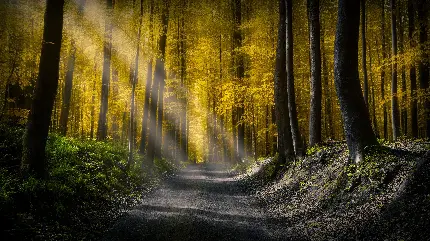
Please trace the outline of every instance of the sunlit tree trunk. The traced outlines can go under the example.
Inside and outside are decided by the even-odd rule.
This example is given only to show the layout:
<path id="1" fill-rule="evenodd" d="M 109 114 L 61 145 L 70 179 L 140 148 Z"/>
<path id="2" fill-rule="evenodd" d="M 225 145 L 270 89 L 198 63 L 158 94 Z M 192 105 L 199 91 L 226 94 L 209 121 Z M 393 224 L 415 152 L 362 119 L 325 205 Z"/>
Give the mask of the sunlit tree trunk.
<path id="1" fill-rule="evenodd" d="M 411 101 L 410 105 L 411 113 L 411 136 L 417 139 L 418 135 L 418 105 L 416 91 L 417 87 L 416 72 L 415 62 L 412 62 L 409 67 L 410 85 L 410 97 Z M 415 5 L 414 0 L 408 0 L 408 36 L 410 44 L 410 48 L 413 49 L 417 46 L 413 37 L 415 29 Z"/>
<path id="2" fill-rule="evenodd" d="M 149 123 L 153 120 L 149 119 L 154 117 L 148 115 L 155 112 L 150 112 L 151 107 L 150 109 L 151 89 L 153 88 L 152 83 L 153 78 L 153 74 L 152 53 L 149 54 L 149 59 L 148 63 L 145 90 L 144 104 L 142 124 L 141 139 L 139 149 L 139 153 L 143 155 L 147 152 L 145 152 L 146 145 L 152 140 L 147 140 L 147 134 Z M 153 17 L 154 5 L 153 0 L 150 1 L 149 25 L 149 29 L 150 35 L 149 40 L 149 44 L 152 51 L 153 45 Z M 149 130 L 154 130 L 153 128 Z M 155 122 L 155 117 L 154 120 Z"/>
<path id="3" fill-rule="evenodd" d="M 168 24 L 168 20 L 169 16 L 168 15 L 169 7 L 168 2 L 163 2 L 164 7 L 162 17 L 162 32 L 159 41 L 159 45 L 160 55 L 157 59 L 155 69 L 154 83 L 159 84 L 158 97 L 158 104 L 157 108 L 158 112 L 157 126 L 155 150 L 155 158 L 161 159 L 161 154 L 163 135 L 163 130 L 162 125 L 163 121 L 164 101 L 165 77 L 166 76 L 165 69 L 165 55 L 167 36 Z"/>
<path id="4" fill-rule="evenodd" d="M 310 49 L 311 72 L 310 95 L 310 105 L 309 128 L 309 144 L 311 147 L 320 143 L 321 141 L 321 108 L 322 95 L 321 72 L 321 60 L 320 37 L 320 23 L 319 16 L 320 12 L 319 8 L 320 8 L 319 0 L 307 0 L 308 15 L 309 27 Z"/>
<path id="5" fill-rule="evenodd" d="M 368 97 L 369 96 L 368 91 L 369 87 L 368 86 L 367 63 L 366 58 L 366 29 L 366 0 L 360 0 L 361 10 L 361 31 L 362 51 L 362 60 L 363 80 L 363 89 L 364 100 L 367 108 L 369 108 L 369 104 Z"/>
<path id="6" fill-rule="evenodd" d="M 383 133 L 384 139 L 388 139 L 388 120 L 387 105 L 385 102 L 385 75 L 386 77 L 385 67 L 382 67 L 381 74 L 381 100 L 383 103 Z M 381 23 L 382 43 L 382 58 L 384 62 L 387 58 L 386 47 L 385 24 L 385 0 L 381 0 Z"/>
<path id="7" fill-rule="evenodd" d="M 294 148 L 296 156 L 302 156 L 304 152 L 300 134 L 299 130 L 297 112 L 295 97 L 294 81 L 293 64 L 293 39 L 292 16 L 292 10 L 293 0 L 286 0 L 286 55 L 287 77 L 287 87 L 288 97 L 289 115 Z"/>
<path id="8" fill-rule="evenodd" d="M 343 119 L 345 135 L 351 160 L 358 162 L 364 159 L 364 147 L 372 145 L 376 145 L 377 141 L 372 129 L 367 109 L 361 91 L 358 68 L 358 45 L 360 14 L 359 1 L 339 0 L 338 5 L 338 15 L 335 45 L 335 57 L 334 61 L 335 75 L 335 84 Z"/>
<path id="9" fill-rule="evenodd" d="M 294 149 L 291 130 L 289 114 L 289 105 L 287 91 L 287 75 L 285 67 L 287 63 L 286 56 L 286 21 L 287 17 L 286 8 L 286 0 L 279 0 L 279 15 L 278 38 L 276 56 L 276 60 L 274 76 L 275 87 L 274 91 L 275 97 L 275 107 L 276 121 L 278 133 L 278 144 L 277 148 L 279 153 L 278 160 L 278 165 L 282 165 L 286 163 L 294 160 Z"/>
<path id="10" fill-rule="evenodd" d="M 102 77 L 101 100 L 99 115 L 97 133 L 97 140 L 105 140 L 107 136 L 107 120 L 108 102 L 111 68 L 112 32 L 113 27 L 112 20 L 113 0 L 106 0 L 108 15 L 106 18 L 105 28 L 104 51 L 104 57 Z"/>
<path id="11" fill-rule="evenodd" d="M 188 106 L 187 90 L 188 86 L 186 84 L 186 73 L 187 69 L 186 62 L 186 44 L 185 23 L 185 19 L 184 12 L 182 12 L 181 22 L 180 39 L 180 68 L 181 88 L 185 95 L 181 101 L 183 104 L 183 108 L 181 113 L 180 132 L 180 139 L 181 161 L 188 161 L 187 146 L 188 146 L 187 139 L 188 141 L 187 133 L 188 124 L 187 126 L 188 119 L 188 115 L 187 110 L 188 112 L 187 104 Z M 184 6 L 186 6 L 186 0 L 183 1 Z"/>
<path id="12" fill-rule="evenodd" d="M 429 84 L 429 62 L 430 64 L 428 53 L 425 49 L 425 45 L 427 44 L 428 38 L 428 29 L 429 7 L 430 3 L 425 0 L 419 0 L 417 2 L 419 29 L 419 42 L 421 50 L 421 57 L 418 64 L 419 73 L 420 89 L 423 93 L 428 93 Z M 422 137 L 430 138 L 430 100 L 426 97 L 423 102 L 424 112 L 423 120 L 426 125 L 426 134 L 422 134 Z"/>
<path id="13" fill-rule="evenodd" d="M 395 60 L 392 64 L 392 70 L 391 93 L 391 112 L 392 128 L 393 140 L 396 141 L 400 134 L 399 131 L 399 112 L 397 90 L 397 39 L 396 16 L 396 0 L 391 0 L 391 21 L 392 43 L 392 55 Z"/>
<path id="14" fill-rule="evenodd" d="M 135 110 L 135 91 L 138 78 L 139 57 L 140 45 L 141 33 L 143 17 L 143 0 L 140 0 L 140 4 L 139 27 L 137 35 L 137 44 L 135 58 L 134 67 L 132 66 L 131 76 L 130 77 L 132 86 L 131 97 L 130 120 L 129 124 L 130 126 L 128 150 L 129 150 L 129 156 L 127 166 L 127 170 L 133 163 L 133 157 L 134 145 L 135 141 L 134 137 L 135 116 L 134 118 Z"/>
<path id="15" fill-rule="evenodd" d="M 60 53 L 62 37 L 63 21 L 63 14 L 64 0 L 47 0 L 44 21 L 43 40 L 40 59 L 39 69 L 39 73 L 34 94 L 23 143 L 22 173 L 26 175 L 29 173 L 33 173 L 37 176 L 42 178 L 46 177 L 46 169 L 45 150 L 51 116 L 58 85 Z"/>
<path id="16" fill-rule="evenodd" d="M 65 79 L 65 85 L 63 89 L 62 104 L 60 118 L 60 132 L 62 135 L 66 135 L 67 129 L 67 125 L 69 116 L 69 112 L 71 99 L 73 83 L 73 79 L 75 60 L 76 49 L 74 41 L 72 41 L 71 48 L 71 54 L 70 54 L 67 66 L 67 71 Z"/>

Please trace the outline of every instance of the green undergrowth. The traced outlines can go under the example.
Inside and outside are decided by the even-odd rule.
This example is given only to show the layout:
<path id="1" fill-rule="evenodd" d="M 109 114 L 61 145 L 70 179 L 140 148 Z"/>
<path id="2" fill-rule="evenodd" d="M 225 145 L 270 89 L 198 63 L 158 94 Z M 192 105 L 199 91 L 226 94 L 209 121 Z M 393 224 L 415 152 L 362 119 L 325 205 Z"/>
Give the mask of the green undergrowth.
<path id="1" fill-rule="evenodd" d="M 128 154 L 126 148 L 113 143 L 67 138 L 54 134 L 49 135 L 46 151 L 49 177 L 45 180 L 40 180 L 31 176 L 25 179 L 20 177 L 19 171 L 22 149 L 22 138 L 24 131 L 24 127 L 1 123 L 0 128 L 0 217 L 3 221 L 1 236 L 9 240 L 68 240 L 95 239 L 119 214 L 124 209 L 131 206 L 145 193 L 150 191 L 159 181 L 162 176 L 174 172 L 175 166 L 166 160 L 156 160 L 154 171 L 142 170 L 141 157 L 135 152 L 134 162 L 130 169 L 126 170 Z"/>
<path id="2" fill-rule="evenodd" d="M 430 186 L 430 166 L 418 164 L 430 158 L 428 155 L 429 143 L 422 140 L 408 140 L 404 139 L 394 143 L 385 142 L 379 147 L 366 148 L 366 159 L 359 163 L 353 163 L 348 160 L 348 151 L 345 142 L 334 142 L 308 149 L 306 156 L 288 164 L 284 167 L 279 175 L 272 175 L 275 168 L 276 158 L 270 159 L 249 165 L 243 172 L 241 179 L 267 210 L 285 221 L 291 228 L 291 240 L 426 240 L 430 239 L 430 232 L 426 231 L 430 221 L 428 214 L 430 210 L 430 192 L 425 187 Z M 414 181 L 409 181 L 421 175 L 428 178 L 420 178 Z M 415 173 L 420 170 L 420 175 Z"/>

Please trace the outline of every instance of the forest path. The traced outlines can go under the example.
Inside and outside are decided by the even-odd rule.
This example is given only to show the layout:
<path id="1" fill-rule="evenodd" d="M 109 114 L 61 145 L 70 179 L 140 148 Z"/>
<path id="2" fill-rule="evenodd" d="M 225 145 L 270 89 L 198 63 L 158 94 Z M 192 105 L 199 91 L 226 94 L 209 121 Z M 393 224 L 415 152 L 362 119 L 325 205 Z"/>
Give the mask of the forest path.
<path id="1" fill-rule="evenodd" d="M 198 241 L 209 240 L 221 241 L 226 240 L 283 240 L 281 236 L 283 227 L 276 225 L 272 218 L 267 217 L 263 209 L 258 206 L 257 201 L 242 190 L 240 185 L 233 175 L 222 169 L 220 165 L 190 165 L 168 180 L 156 191 L 143 199 L 141 204 L 126 213 L 107 234 L 104 240 L 173 240 L 177 241 L 188 240 L 194 240 Z"/>

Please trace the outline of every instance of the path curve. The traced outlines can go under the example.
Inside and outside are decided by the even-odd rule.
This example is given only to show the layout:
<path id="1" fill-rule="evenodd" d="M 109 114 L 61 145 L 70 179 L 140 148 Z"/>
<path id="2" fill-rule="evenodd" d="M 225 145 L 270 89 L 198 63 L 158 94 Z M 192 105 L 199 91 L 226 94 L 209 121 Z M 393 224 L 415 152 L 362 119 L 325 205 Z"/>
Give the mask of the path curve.
<path id="1" fill-rule="evenodd" d="M 144 199 L 142 203 L 122 216 L 105 236 L 104 240 L 148 240 L 152 241 L 163 240 L 186 241 L 184 240 L 194 241 L 215 240 L 220 241 L 229 240 L 263 240 L 268 241 L 283 240 L 281 231 L 282 227 L 274 224 L 272 219 L 266 216 L 265 211 L 257 205 L 256 199 L 248 195 L 241 189 L 241 185 L 234 179 L 233 175 L 222 169 L 220 165 L 190 165 L 173 177 L 168 179 L 159 189 Z"/>

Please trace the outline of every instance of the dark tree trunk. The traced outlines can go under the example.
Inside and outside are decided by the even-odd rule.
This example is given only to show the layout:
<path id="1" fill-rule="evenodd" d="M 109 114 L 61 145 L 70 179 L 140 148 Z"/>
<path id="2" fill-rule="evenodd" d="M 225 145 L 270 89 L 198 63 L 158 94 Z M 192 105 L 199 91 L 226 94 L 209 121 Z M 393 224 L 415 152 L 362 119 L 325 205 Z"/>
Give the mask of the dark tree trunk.
<path id="1" fill-rule="evenodd" d="M 237 51 L 235 55 L 235 59 L 236 77 L 239 82 L 239 86 L 243 84 L 244 72 L 244 63 L 242 54 L 238 50 L 242 48 L 243 38 L 241 28 L 240 30 L 242 19 L 242 11 L 241 0 L 234 0 L 234 10 L 235 24 L 234 37 L 233 35 L 234 41 L 234 45 L 235 51 Z M 245 124 L 242 118 L 244 114 L 244 106 L 243 99 L 241 99 L 238 107 L 237 108 L 237 151 L 237 155 L 238 160 L 243 159 L 245 152 Z"/>
<path id="2" fill-rule="evenodd" d="M 415 61 L 409 66 L 410 84 L 410 97 L 411 101 L 410 105 L 411 113 L 411 131 L 412 131 L 411 135 L 414 139 L 418 137 L 418 105 L 416 92 L 417 88 L 416 76 L 416 72 Z M 415 5 L 414 0 L 408 0 L 408 36 L 410 43 L 410 49 L 414 49 L 416 45 L 413 35 L 415 30 Z"/>
<path id="3" fill-rule="evenodd" d="M 168 12 L 169 8 L 168 3 L 164 3 L 164 7 L 162 17 L 162 33 L 159 40 L 159 49 L 161 54 L 159 58 L 157 59 L 155 69 L 155 73 L 154 80 L 155 84 L 159 83 L 158 106 L 157 108 L 158 112 L 157 126 L 155 152 L 155 158 L 161 159 L 161 154 L 163 135 L 162 129 L 164 105 L 164 100 L 165 78 L 166 75 L 165 70 L 165 61 L 164 63 L 166 46 L 168 25 Z"/>
<path id="4" fill-rule="evenodd" d="M 322 49 L 322 66 L 324 74 L 323 76 L 324 80 L 325 92 L 325 117 L 327 118 L 325 122 L 326 122 L 326 135 L 327 135 L 329 139 L 334 139 L 334 128 L 332 110 L 332 96 L 330 92 L 329 73 L 329 69 L 328 71 L 326 52 L 324 46 L 325 41 L 324 38 L 324 34 L 321 39 Z"/>
<path id="5" fill-rule="evenodd" d="M 425 51 L 425 45 L 428 39 L 428 31 L 429 5 L 428 1 L 424 0 L 417 1 L 419 29 L 419 41 L 421 49 L 421 55 L 420 60 L 418 64 L 419 73 L 420 89 L 425 93 L 429 86 L 429 57 L 427 51 Z M 430 138 L 430 100 L 426 97 L 423 102 L 424 112 L 424 117 L 423 119 L 426 124 L 426 134 L 423 134 L 422 137 Z"/>
<path id="6" fill-rule="evenodd" d="M 128 144 L 129 150 L 129 156 L 127 166 L 127 170 L 133 163 L 133 154 L 135 141 L 134 137 L 135 116 L 134 118 L 135 110 L 135 92 L 136 86 L 138 79 L 139 55 L 140 47 L 141 32 L 143 17 L 143 0 L 140 0 L 140 4 L 139 27 L 137 35 L 137 45 L 136 50 L 134 67 L 132 66 L 131 70 L 131 75 L 130 77 L 132 86 L 131 97 L 130 119 L 129 126 L 130 124 L 129 141 L 129 146 Z"/>
<path id="7" fill-rule="evenodd" d="M 391 21 L 392 43 L 392 55 L 395 59 L 392 64 L 392 70 L 391 93 L 391 112 L 392 128 L 393 140 L 396 141 L 399 136 L 399 112 L 397 92 L 397 39 L 396 16 L 396 9 L 395 0 L 391 0 Z"/>
<path id="8" fill-rule="evenodd" d="M 385 102 L 385 78 L 386 74 L 385 71 L 385 67 L 382 67 L 381 76 L 381 100 L 383 103 L 383 133 L 384 139 L 388 139 L 388 119 L 387 106 Z M 381 0 L 381 10 L 382 8 L 381 15 L 381 22 L 382 42 L 382 57 L 383 61 L 387 58 L 386 47 L 385 25 L 385 0 Z"/>
<path id="9" fill-rule="evenodd" d="M 321 74 L 321 60 L 320 35 L 319 6 L 320 8 L 319 0 L 308 0 L 307 3 L 309 21 L 310 55 L 311 64 L 311 68 L 310 101 L 309 133 L 309 144 L 311 147 L 320 143 L 321 141 L 321 105 L 322 97 Z"/>
<path id="10" fill-rule="evenodd" d="M 293 39 L 292 16 L 292 0 L 286 0 L 286 55 L 287 77 L 287 87 L 288 97 L 289 115 L 292 135 L 295 155 L 302 156 L 304 152 L 300 134 L 299 130 L 297 113 L 296 109 L 295 92 L 294 86 L 293 59 Z"/>
<path id="11" fill-rule="evenodd" d="M 408 127 L 407 122 L 407 113 L 406 96 L 406 75 L 405 70 L 406 72 L 405 65 L 401 62 L 401 93 L 402 91 L 400 103 L 401 115 L 401 121 L 400 121 L 402 129 L 402 134 L 406 136 Z M 399 5 L 397 9 L 397 13 L 399 24 L 398 22 L 399 30 L 399 44 L 398 42 L 400 55 L 404 55 L 404 30 L 403 23 L 404 23 L 402 15 L 402 11 L 400 6 Z M 399 61 L 404 62 L 403 59 L 399 59 Z"/>
<path id="12" fill-rule="evenodd" d="M 45 150 L 51 116 L 58 85 L 60 54 L 62 37 L 63 21 L 63 14 L 64 0 L 47 0 L 46 5 L 44 23 L 43 40 L 40 59 L 39 69 L 39 73 L 29 115 L 24 141 L 22 165 L 22 172 L 25 176 L 29 173 L 33 173 L 38 177 L 43 178 L 47 176 L 46 169 Z"/>
<path id="13" fill-rule="evenodd" d="M 97 133 L 97 140 L 105 140 L 107 136 L 107 120 L 108 102 L 110 79 L 111 66 L 112 44 L 112 28 L 113 30 L 112 20 L 113 0 L 106 0 L 107 5 L 108 15 L 106 19 L 105 28 L 104 57 L 102 77 L 101 100 L 99 115 Z"/>
<path id="14" fill-rule="evenodd" d="M 368 102 L 368 95 L 369 97 L 368 91 L 369 87 L 368 86 L 368 82 L 367 69 L 366 62 L 367 64 L 366 57 L 366 6 L 366 0 L 360 0 L 361 10 L 361 30 L 362 50 L 362 59 L 363 79 L 363 89 L 364 99 L 367 109 L 369 105 Z"/>
<path id="15" fill-rule="evenodd" d="M 71 54 L 70 54 L 67 66 L 67 71 L 65 79 L 65 85 L 63 91 L 63 98 L 61 111 L 60 118 L 60 133 L 65 136 L 67 131 L 67 126 L 69 114 L 70 105 L 73 85 L 73 79 L 75 60 L 76 49 L 74 41 L 72 41 Z"/>
<path id="16" fill-rule="evenodd" d="M 360 91 L 360 85 L 358 67 L 358 48 L 359 26 L 360 12 L 359 1 L 339 0 L 337 27 L 335 45 L 335 84 L 343 119 L 345 135 L 351 159 L 358 162 L 364 159 L 364 147 L 372 145 L 376 145 L 377 141 L 372 129 L 368 112 L 365 105 L 363 96 Z"/>
<path id="17" fill-rule="evenodd" d="M 151 89 L 153 88 L 152 84 L 153 68 L 152 60 L 152 56 L 150 55 L 148 63 L 147 74 L 145 89 L 144 106 L 143 113 L 142 126 L 141 137 L 141 141 L 139 149 L 139 154 L 145 154 L 145 148 L 147 143 L 151 141 L 151 139 L 147 140 L 148 122 L 151 122 L 150 118 L 154 118 L 155 122 L 155 115 L 148 116 L 156 111 L 150 112 L 150 107 Z M 152 0 L 150 2 L 150 18 L 149 22 L 150 40 L 149 44 L 152 48 L 153 40 L 153 18 L 154 4 Z M 149 129 L 153 131 L 156 129 Z"/>
<path id="18" fill-rule="evenodd" d="M 291 130 L 289 114 L 289 104 L 287 92 L 287 75 L 285 67 L 287 63 L 286 56 L 286 21 L 287 17 L 286 8 L 286 0 L 279 0 L 279 17 L 278 36 L 275 71 L 274 76 L 275 87 L 274 91 L 275 97 L 275 111 L 278 134 L 278 165 L 282 165 L 288 162 L 294 161 L 294 149 Z"/>
<path id="19" fill-rule="evenodd" d="M 187 140 L 188 140 L 187 133 L 187 118 L 188 120 L 187 109 L 188 101 L 186 93 L 187 93 L 186 78 L 186 72 L 187 68 L 186 63 L 186 46 L 185 23 L 185 17 L 183 12 L 182 15 L 181 21 L 180 44 L 180 67 L 181 87 L 184 92 L 185 96 L 183 96 L 183 109 L 181 113 L 180 132 L 181 140 L 180 138 L 181 161 L 188 161 L 187 148 L 188 145 Z M 184 1 L 184 6 L 186 6 L 186 1 Z"/>

